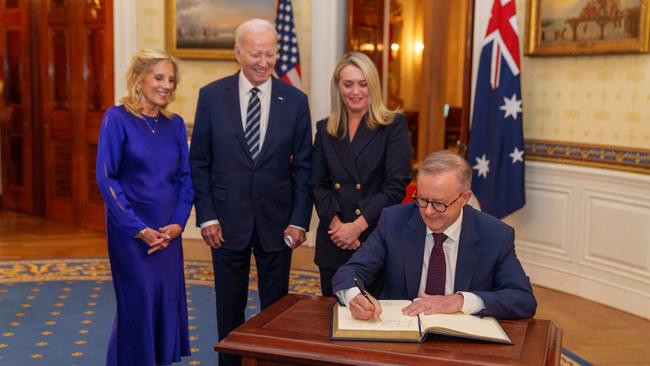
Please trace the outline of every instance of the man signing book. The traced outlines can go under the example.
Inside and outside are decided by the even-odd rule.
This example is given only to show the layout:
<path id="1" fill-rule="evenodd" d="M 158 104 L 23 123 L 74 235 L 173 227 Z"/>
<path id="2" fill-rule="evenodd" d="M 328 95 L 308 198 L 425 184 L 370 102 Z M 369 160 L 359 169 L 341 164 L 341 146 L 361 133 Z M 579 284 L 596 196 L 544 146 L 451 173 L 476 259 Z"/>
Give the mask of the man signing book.
<path id="1" fill-rule="evenodd" d="M 353 317 L 362 320 L 378 320 L 382 311 L 379 302 L 371 296 L 364 296 L 354 282 L 355 278 L 364 284 L 372 283 L 383 271 L 385 277 L 385 284 L 379 299 L 417 299 L 402 310 L 403 314 L 410 315 L 460 312 L 503 319 L 533 317 L 537 304 L 529 281 L 516 255 L 514 245 L 514 229 L 496 218 L 476 210 L 467 204 L 471 196 L 471 169 L 465 159 L 454 153 L 446 150 L 432 153 L 420 164 L 417 175 L 417 189 L 413 196 L 413 203 L 392 206 L 383 210 L 377 226 L 358 251 L 335 274 L 332 281 L 334 293 L 350 310 Z"/>

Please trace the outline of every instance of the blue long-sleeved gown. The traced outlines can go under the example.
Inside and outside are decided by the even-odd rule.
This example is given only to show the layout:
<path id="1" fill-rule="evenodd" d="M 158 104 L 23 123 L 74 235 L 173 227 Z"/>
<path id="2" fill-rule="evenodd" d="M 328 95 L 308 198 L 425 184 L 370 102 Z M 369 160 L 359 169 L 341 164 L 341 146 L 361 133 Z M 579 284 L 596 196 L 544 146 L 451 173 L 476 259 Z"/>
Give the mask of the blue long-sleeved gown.
<path id="1" fill-rule="evenodd" d="M 107 365 L 134 366 L 165 365 L 179 361 L 181 357 L 190 355 L 186 299 L 181 236 L 172 240 L 167 248 L 148 255 L 148 246 L 142 241 L 133 237 L 146 226 L 155 229 L 171 224 L 177 224 L 184 228 L 190 213 L 193 196 L 185 126 L 182 118 L 176 115 L 169 119 L 161 115 L 153 133 L 144 120 L 131 114 L 122 106 L 111 107 L 105 114 L 99 136 L 96 170 L 97 182 L 105 201 L 107 240 L 113 281 L 116 295 L 117 311 L 107 352 Z"/>

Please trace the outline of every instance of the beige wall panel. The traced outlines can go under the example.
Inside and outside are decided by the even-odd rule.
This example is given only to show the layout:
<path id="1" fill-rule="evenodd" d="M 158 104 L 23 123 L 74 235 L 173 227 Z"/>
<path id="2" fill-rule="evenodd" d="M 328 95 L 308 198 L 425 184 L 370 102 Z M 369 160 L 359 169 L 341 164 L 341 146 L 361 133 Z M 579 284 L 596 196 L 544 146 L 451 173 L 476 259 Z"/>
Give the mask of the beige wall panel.
<path id="1" fill-rule="evenodd" d="M 534 210 L 521 210 L 511 215 L 509 219 L 518 223 L 516 237 L 519 249 L 531 252 L 563 261 L 570 261 L 570 255 L 569 251 L 571 234 L 571 227 L 567 225 L 572 214 L 573 186 L 560 184 L 550 186 L 543 182 L 529 181 L 527 183 L 527 206 L 538 207 Z"/>
<path id="2" fill-rule="evenodd" d="M 583 260 L 598 266 L 605 266 L 622 273 L 635 277 L 640 275 L 639 280 L 650 283 L 650 219 L 650 201 L 645 197 L 632 196 L 617 190 L 616 192 L 588 189 L 585 193 L 585 210 L 586 216 L 585 229 L 585 250 L 583 256 Z"/>

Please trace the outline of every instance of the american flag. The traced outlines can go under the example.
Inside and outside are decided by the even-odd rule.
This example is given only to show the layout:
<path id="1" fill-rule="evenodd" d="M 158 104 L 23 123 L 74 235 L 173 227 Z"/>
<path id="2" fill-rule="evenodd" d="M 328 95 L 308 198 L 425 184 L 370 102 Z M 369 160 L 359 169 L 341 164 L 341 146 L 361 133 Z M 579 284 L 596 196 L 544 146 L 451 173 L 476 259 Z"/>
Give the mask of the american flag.
<path id="1" fill-rule="evenodd" d="M 298 88 L 301 87 L 300 59 L 293 15 L 291 0 L 278 0 L 275 24 L 278 35 L 278 44 L 277 61 L 275 67 L 275 71 L 278 78 Z"/>
<path id="2" fill-rule="evenodd" d="M 494 0 L 490 17 L 480 56 L 475 92 L 473 116 L 469 143 L 468 160 L 474 171 L 472 183 L 472 189 L 480 204 L 482 210 L 501 219 L 525 205 L 524 171 L 524 151 L 522 117 L 522 106 L 520 80 L 520 60 L 515 0 Z"/>

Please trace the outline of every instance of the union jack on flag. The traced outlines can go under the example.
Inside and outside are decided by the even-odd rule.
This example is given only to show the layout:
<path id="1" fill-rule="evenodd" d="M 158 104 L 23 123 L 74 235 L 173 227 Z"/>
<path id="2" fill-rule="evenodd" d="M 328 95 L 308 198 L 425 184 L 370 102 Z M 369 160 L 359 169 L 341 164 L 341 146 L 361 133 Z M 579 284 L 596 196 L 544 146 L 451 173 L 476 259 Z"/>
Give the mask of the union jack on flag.
<path id="1" fill-rule="evenodd" d="M 473 115 L 469 141 L 468 160 L 474 171 L 472 182 L 472 189 L 480 204 L 482 210 L 501 219 L 525 205 L 524 169 L 524 149 L 522 119 L 522 106 L 520 80 L 520 60 L 515 0 L 494 0 L 488 25 L 481 52 L 475 89 Z"/>
<path id="2" fill-rule="evenodd" d="M 300 89 L 301 83 L 300 59 L 293 15 L 291 0 L 278 0 L 275 24 L 278 35 L 278 46 L 277 59 L 275 67 L 275 71 L 278 78 Z"/>

